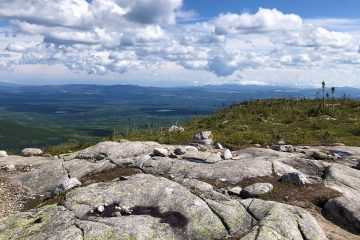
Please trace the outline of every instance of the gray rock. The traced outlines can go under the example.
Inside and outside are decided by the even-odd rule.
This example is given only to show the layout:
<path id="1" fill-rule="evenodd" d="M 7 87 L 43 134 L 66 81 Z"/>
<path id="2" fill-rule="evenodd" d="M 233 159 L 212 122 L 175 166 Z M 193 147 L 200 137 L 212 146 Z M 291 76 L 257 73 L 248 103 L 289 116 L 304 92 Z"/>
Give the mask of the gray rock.
<path id="1" fill-rule="evenodd" d="M 41 149 L 35 148 L 26 148 L 21 151 L 21 155 L 27 157 L 35 156 L 39 156 L 43 155 L 43 151 Z"/>
<path id="2" fill-rule="evenodd" d="M 246 200 L 242 200 L 241 202 L 250 214 L 252 216 L 257 220 L 257 224 L 253 224 L 253 229 L 242 238 L 242 240 L 265 240 L 286 239 L 301 240 L 305 239 L 310 240 L 327 240 L 326 236 L 314 217 L 308 212 L 302 208 L 275 202 L 265 201 L 258 199 L 250 199 Z"/>
<path id="3" fill-rule="evenodd" d="M 254 146 L 258 148 L 262 147 L 262 145 L 260 144 L 254 144 Z"/>
<path id="4" fill-rule="evenodd" d="M 185 131 L 183 127 L 175 125 L 173 125 L 169 128 L 168 132 L 171 133 L 183 132 Z"/>
<path id="5" fill-rule="evenodd" d="M 247 198 L 255 197 L 271 192 L 273 188 L 273 185 L 269 183 L 255 183 L 242 189 L 241 194 L 242 197 Z"/>
<path id="6" fill-rule="evenodd" d="M 212 135 L 211 131 L 204 131 L 196 135 L 195 136 L 193 140 L 198 143 L 205 145 L 210 145 L 214 144 L 214 141 L 212 139 Z"/>
<path id="7" fill-rule="evenodd" d="M 76 187 L 81 185 L 81 182 L 76 178 L 71 178 L 66 180 L 58 186 L 57 186 L 53 192 L 53 196 L 54 195 L 62 194 Z"/>
<path id="8" fill-rule="evenodd" d="M 177 155 L 182 155 L 186 153 L 186 148 L 184 147 L 178 147 L 174 149 L 174 153 Z"/>
<path id="9" fill-rule="evenodd" d="M 21 173 L 18 175 L 14 176 L 14 179 L 18 181 L 33 192 L 37 194 L 50 194 L 55 188 L 68 179 L 68 173 L 64 167 L 61 161 L 51 160 L 48 162 L 37 166 L 37 169 L 34 169 L 28 172 Z"/>
<path id="10" fill-rule="evenodd" d="M 112 229 L 115 239 L 121 239 L 120 236 L 133 235 L 133 231 L 129 230 L 129 227 L 138 228 L 141 226 L 146 226 L 159 224 L 165 227 L 156 227 L 157 235 L 150 238 L 161 238 L 168 233 L 170 224 L 170 228 L 175 223 L 179 231 L 172 231 L 173 235 L 172 238 L 179 239 L 210 239 L 219 238 L 227 236 L 227 232 L 223 224 L 216 214 L 212 211 L 204 201 L 179 184 L 166 179 L 145 174 L 138 174 L 130 177 L 125 181 L 119 181 L 95 184 L 72 190 L 66 196 L 65 206 L 70 210 L 74 212 L 77 217 L 81 219 L 104 223 Z M 91 217 L 88 213 L 99 206 L 104 206 L 104 212 L 106 212 L 108 207 L 115 204 L 128 207 L 135 212 L 143 212 L 143 214 L 108 218 L 97 216 Z M 147 238 L 153 231 L 144 228 L 142 231 L 137 233 L 140 239 Z M 169 218 L 171 222 L 166 223 Z M 120 226 L 116 225 L 120 222 Z"/>
<path id="11" fill-rule="evenodd" d="M 200 133 L 201 137 L 201 140 L 210 139 L 212 138 L 212 134 L 211 131 L 204 131 Z"/>
<path id="12" fill-rule="evenodd" d="M 13 164 L 10 164 L 3 166 L 2 169 L 8 172 L 12 172 L 16 170 L 16 168 Z"/>
<path id="13" fill-rule="evenodd" d="M 286 182 L 292 183 L 296 185 L 301 185 L 310 184 L 310 182 L 302 173 L 298 172 L 293 172 L 289 173 L 285 173 L 281 178 L 281 181 Z"/>
<path id="14" fill-rule="evenodd" d="M 220 150 L 224 148 L 223 147 L 221 143 L 216 143 L 215 146 L 215 148 Z"/>
<path id="15" fill-rule="evenodd" d="M 228 149 L 226 149 L 222 154 L 222 158 L 226 160 L 231 159 L 233 156 L 230 150 Z"/>
<path id="16" fill-rule="evenodd" d="M 102 205 L 101 205 L 97 207 L 97 211 L 100 213 L 104 212 L 105 211 L 105 207 Z"/>
<path id="17" fill-rule="evenodd" d="M 240 195 L 240 194 L 242 190 L 242 188 L 238 186 L 236 187 L 234 187 L 230 189 L 227 191 L 229 195 L 241 196 Z"/>
<path id="18" fill-rule="evenodd" d="M 153 152 L 154 155 L 157 156 L 164 157 L 168 156 L 169 153 L 167 149 L 163 148 L 155 148 Z"/>
<path id="19" fill-rule="evenodd" d="M 360 171 L 347 166 L 342 165 L 338 164 L 333 164 L 327 169 L 325 177 L 325 182 L 326 186 L 338 191 L 344 196 L 329 200 L 325 205 L 326 214 L 336 222 L 355 232 L 360 232 Z"/>
<path id="20" fill-rule="evenodd" d="M 360 170 L 360 160 L 359 160 L 355 168 L 359 170 Z"/>
<path id="21" fill-rule="evenodd" d="M 211 139 L 207 139 L 200 141 L 201 144 L 206 145 L 213 145 L 214 143 L 215 142 Z"/>
<path id="22" fill-rule="evenodd" d="M 162 148 L 163 146 L 155 142 L 131 142 L 127 141 L 123 142 L 102 142 L 95 145 L 70 156 L 67 160 L 76 159 L 81 159 L 102 160 L 107 159 L 114 160 L 122 158 L 135 157 L 146 154 L 150 154 L 154 152 L 154 148 Z"/>
<path id="23" fill-rule="evenodd" d="M 272 148 L 270 149 L 272 149 L 276 151 L 283 152 L 287 152 L 291 153 L 295 151 L 295 148 L 291 145 L 274 145 L 270 147 Z"/>
<path id="24" fill-rule="evenodd" d="M 183 155 L 181 155 L 181 158 L 184 159 L 195 162 L 212 163 L 218 162 L 222 160 L 221 153 L 204 152 L 200 151 L 194 151 L 192 152 L 187 152 Z"/>
<path id="25" fill-rule="evenodd" d="M 67 161 L 63 163 L 63 166 L 67 171 L 70 178 L 75 178 L 80 179 L 85 176 L 91 173 L 93 174 L 102 172 L 107 171 L 116 167 L 116 165 L 111 163 L 107 160 L 94 161 L 90 161 L 81 159 L 77 159 L 73 160 Z"/>
<path id="26" fill-rule="evenodd" d="M 62 206 L 50 205 L 39 209 L 28 212 L 21 212 L 0 221 L 0 239 L 28 239 L 32 240 L 39 239 L 47 239 L 52 240 L 65 239 L 80 240 L 84 238 L 81 230 L 75 226 L 75 215 Z"/>
<path id="27" fill-rule="evenodd" d="M 354 232 L 360 232 L 360 202 L 354 198 L 344 197 L 337 198 L 331 199 L 325 204 L 325 211 L 326 215 L 332 218 L 338 224 Z"/>
<path id="28" fill-rule="evenodd" d="M 277 144 L 280 145 L 286 145 L 286 142 L 283 140 L 279 140 Z"/>
<path id="29" fill-rule="evenodd" d="M 325 160 L 330 158 L 330 157 L 327 153 L 320 151 L 314 151 L 311 156 L 313 158 L 319 160 Z"/>
<path id="30" fill-rule="evenodd" d="M 231 235 L 242 235 L 250 231 L 252 227 L 253 222 L 255 221 L 245 208 L 240 202 L 235 200 L 219 201 L 215 201 L 207 199 L 206 201 L 208 205 L 216 214 L 221 219 Z"/>
<path id="31" fill-rule="evenodd" d="M 8 155 L 6 151 L 0 151 L 0 158 L 5 157 L 9 156 Z"/>

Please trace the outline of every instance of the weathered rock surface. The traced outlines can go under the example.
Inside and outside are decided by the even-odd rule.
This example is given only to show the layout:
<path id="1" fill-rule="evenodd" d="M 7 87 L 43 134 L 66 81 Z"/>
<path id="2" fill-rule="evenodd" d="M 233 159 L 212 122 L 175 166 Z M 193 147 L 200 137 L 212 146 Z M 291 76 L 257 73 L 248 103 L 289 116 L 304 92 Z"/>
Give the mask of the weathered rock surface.
<path id="1" fill-rule="evenodd" d="M 184 234 L 187 238 L 196 239 L 212 239 L 216 237 L 226 236 L 226 230 L 221 221 L 208 207 L 204 201 L 179 184 L 166 179 L 144 174 L 138 174 L 129 178 L 129 180 L 95 184 L 82 188 L 77 188 L 66 195 L 66 200 L 65 205 L 69 210 L 73 211 L 78 218 L 91 221 L 102 222 L 105 216 L 93 216 L 89 213 L 101 205 L 105 205 L 105 211 L 110 211 L 111 206 L 116 205 L 126 206 L 133 209 L 134 215 L 137 215 L 137 221 L 145 223 L 145 225 L 151 225 L 152 221 L 148 219 L 156 218 L 163 221 L 173 225 L 172 236 L 176 236 L 177 232 Z M 121 216 L 121 221 L 125 222 L 129 221 L 133 218 L 126 216 Z M 178 235 L 177 239 L 185 236 Z M 161 236 L 160 228 L 158 233 Z M 111 222 L 111 219 L 105 221 Z"/>
<path id="2" fill-rule="evenodd" d="M 337 164 L 333 164 L 327 169 L 326 178 L 326 185 L 344 194 L 344 196 L 338 198 L 332 199 L 328 202 L 325 205 L 326 214 L 337 222 L 341 225 L 355 233 L 360 233 L 360 171 L 343 165 Z"/>
<path id="3" fill-rule="evenodd" d="M 192 146 L 179 146 L 163 145 L 153 142 L 122 142 L 104 142 L 78 152 L 55 157 L 31 157 L 7 156 L 0 158 L 0 176 L 29 190 L 31 194 L 47 196 L 72 178 L 85 179 L 93 175 L 99 176 L 103 173 L 109 175 L 104 182 L 74 188 L 63 187 L 67 193 L 63 203 L 65 207 L 52 205 L 13 215 L 0 221 L 0 239 L 85 239 L 192 239 L 219 239 L 231 236 L 240 236 L 244 239 L 326 239 L 324 233 L 315 220 L 308 212 L 301 208 L 279 203 L 257 199 L 242 200 L 238 194 L 246 189 L 236 188 L 243 180 L 261 178 L 280 179 L 301 184 L 325 182 L 327 186 L 341 192 L 344 196 L 329 200 L 325 205 L 324 211 L 328 217 L 340 226 L 354 233 L 359 233 L 360 172 L 356 167 L 360 158 L 360 148 L 344 146 L 297 148 L 292 152 L 284 152 L 261 148 L 249 148 L 232 152 L 232 158 L 222 158 L 220 151 L 207 146 L 203 153 Z M 312 153 L 317 151 L 326 153 L 328 157 L 338 155 L 342 158 L 314 159 Z M 153 153 L 155 148 L 166 149 L 169 153 L 154 157 Z M 129 175 L 119 178 L 123 172 L 118 169 L 129 169 Z M 11 164 L 15 167 L 14 171 L 6 171 L 5 166 Z M 199 137 L 211 139 L 211 134 L 205 133 Z M 267 184 L 263 189 L 260 193 L 268 191 L 272 188 Z M 258 188 L 247 186 L 248 190 Z M 175 154 L 176 158 L 166 157 Z M 260 196 L 255 193 L 250 196 Z"/>
<path id="4" fill-rule="evenodd" d="M 250 214 L 258 223 L 253 227 L 252 231 L 242 238 L 243 239 L 269 240 L 274 239 L 292 239 L 296 240 L 309 239 L 314 239 L 323 240 L 327 239 L 326 235 L 316 221 L 313 216 L 303 209 L 301 208 L 274 202 L 254 199 L 240 201 L 242 203 Z"/>
<path id="5" fill-rule="evenodd" d="M 247 200 L 239 201 L 228 199 L 214 200 L 196 196 L 178 183 L 162 178 L 144 174 L 137 174 L 124 181 L 115 181 L 95 184 L 73 190 L 66 195 L 65 207 L 53 205 L 47 206 L 30 212 L 20 213 L 7 218 L 0 222 L 0 239 L 211 239 L 222 238 L 232 235 L 244 236 L 244 239 L 294 239 L 326 239 L 325 235 L 313 217 L 307 212 L 300 208 L 278 203 L 259 200 Z M 125 214 L 114 214 L 121 208 L 125 207 L 132 210 Z M 209 187 L 205 191 L 212 191 Z"/>

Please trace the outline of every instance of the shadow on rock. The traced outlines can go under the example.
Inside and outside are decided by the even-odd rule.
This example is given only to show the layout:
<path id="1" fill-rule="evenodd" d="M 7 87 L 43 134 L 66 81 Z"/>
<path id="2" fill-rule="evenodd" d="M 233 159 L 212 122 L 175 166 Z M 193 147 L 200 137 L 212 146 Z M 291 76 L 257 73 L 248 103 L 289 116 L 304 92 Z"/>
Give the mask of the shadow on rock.
<path id="1" fill-rule="evenodd" d="M 184 228 L 188 223 L 188 219 L 183 215 L 180 212 L 172 211 L 161 213 L 159 207 L 143 206 L 136 206 L 127 210 L 120 207 L 113 203 L 112 205 L 104 207 L 101 212 L 97 211 L 88 214 L 88 216 L 93 216 L 106 218 L 123 216 L 138 215 L 145 215 L 161 219 L 161 223 L 165 223 L 169 224 L 172 228 Z"/>

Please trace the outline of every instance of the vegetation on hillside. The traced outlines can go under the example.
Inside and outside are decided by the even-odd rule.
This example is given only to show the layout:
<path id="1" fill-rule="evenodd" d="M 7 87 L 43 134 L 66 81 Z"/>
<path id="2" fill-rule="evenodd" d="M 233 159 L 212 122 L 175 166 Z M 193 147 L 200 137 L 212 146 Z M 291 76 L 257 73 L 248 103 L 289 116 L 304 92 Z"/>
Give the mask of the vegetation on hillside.
<path id="1" fill-rule="evenodd" d="M 162 129 L 150 128 L 144 131 L 129 130 L 121 133 L 113 133 L 110 139 L 115 141 L 124 138 L 131 140 L 150 140 L 170 144 L 186 144 L 191 142 L 193 136 L 197 133 L 204 130 L 212 130 L 214 139 L 233 149 L 239 148 L 257 143 L 264 145 L 269 145 L 277 142 L 283 138 L 287 143 L 297 145 L 303 144 L 310 145 L 328 145 L 339 142 L 349 145 L 360 146 L 360 103 L 358 100 L 346 99 L 338 99 L 328 98 L 324 100 L 322 99 L 309 100 L 311 99 L 277 99 L 255 100 L 248 101 L 238 104 L 234 104 L 229 108 L 223 109 L 209 116 L 202 118 L 196 118 L 184 125 L 185 132 L 173 134 L 167 132 L 167 129 Z"/>

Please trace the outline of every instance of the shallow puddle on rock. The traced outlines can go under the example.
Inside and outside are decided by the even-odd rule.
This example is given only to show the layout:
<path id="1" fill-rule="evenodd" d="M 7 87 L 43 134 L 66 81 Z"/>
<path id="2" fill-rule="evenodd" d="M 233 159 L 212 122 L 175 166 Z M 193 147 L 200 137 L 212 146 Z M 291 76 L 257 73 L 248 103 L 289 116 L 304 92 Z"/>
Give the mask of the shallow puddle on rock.
<path id="1" fill-rule="evenodd" d="M 337 154 L 341 156 L 341 157 L 345 157 L 353 155 L 349 153 L 344 151 L 330 150 L 329 152 L 332 154 Z"/>
<path id="2" fill-rule="evenodd" d="M 162 213 L 158 207 L 148 206 L 136 206 L 129 209 L 131 213 L 119 210 L 118 204 L 113 204 L 108 206 L 104 206 L 103 212 L 100 212 L 96 209 L 92 210 L 92 212 L 88 213 L 88 216 L 103 217 L 103 218 L 120 217 L 124 217 L 132 215 L 136 215 L 138 216 L 145 215 L 161 219 L 160 222 L 168 224 L 174 228 L 181 228 L 185 227 L 188 223 L 188 219 L 183 215 L 179 212 L 174 211 L 170 211 Z"/>
<path id="3" fill-rule="evenodd" d="M 188 161 L 195 163 L 202 164 L 206 164 L 207 162 L 203 160 L 199 159 L 188 159 Z"/>

